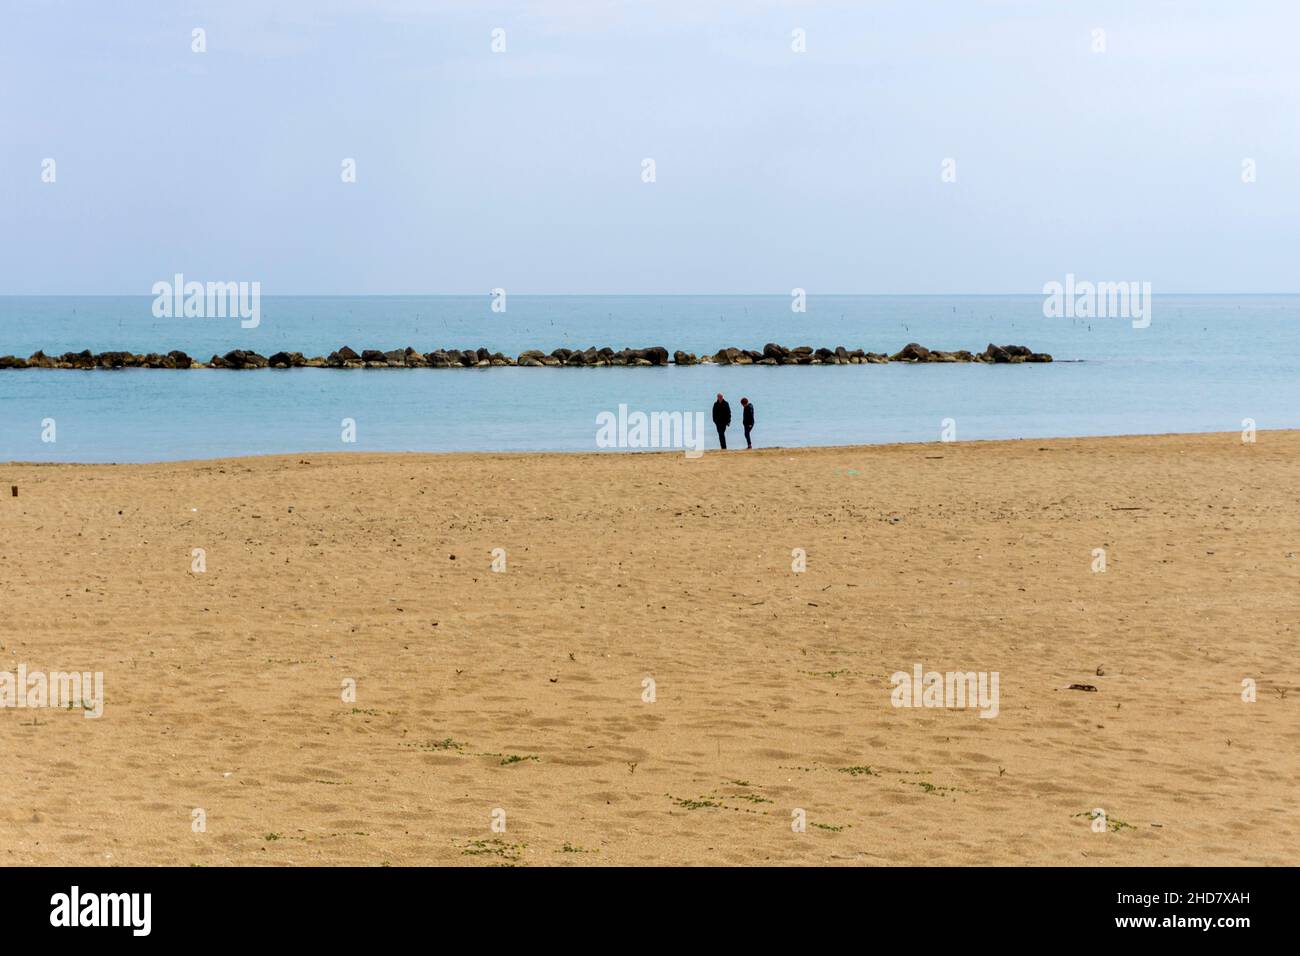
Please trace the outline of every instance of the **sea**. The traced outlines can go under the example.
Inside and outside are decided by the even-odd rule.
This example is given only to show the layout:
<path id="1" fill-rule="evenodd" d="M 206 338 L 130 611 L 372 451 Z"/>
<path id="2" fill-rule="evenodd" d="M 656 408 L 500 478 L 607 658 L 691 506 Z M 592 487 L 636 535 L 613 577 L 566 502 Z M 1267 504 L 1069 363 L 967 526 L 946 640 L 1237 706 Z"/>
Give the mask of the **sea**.
<path id="1" fill-rule="evenodd" d="M 602 412 L 709 412 L 716 393 L 724 393 L 734 410 L 730 446 L 744 445 L 738 428 L 742 395 L 755 405 L 755 446 L 806 446 L 1199 432 L 1300 428 L 1300 295 L 1153 295 L 1148 320 L 1048 317 L 1042 295 L 944 296 L 809 295 L 801 313 L 788 295 L 509 295 L 504 302 L 485 295 L 262 296 L 258 327 L 245 329 L 238 318 L 155 318 L 152 296 L 0 297 L 0 355 L 115 350 L 158 353 L 180 348 L 202 362 L 233 349 L 325 355 L 339 348 L 485 348 L 514 355 L 526 349 L 660 346 L 703 354 L 729 346 L 761 350 L 766 342 L 893 353 L 909 342 L 947 350 L 1014 344 L 1054 355 L 1054 363 L 817 366 L 290 370 L 0 370 L 0 461 L 121 463 L 336 451 L 609 451 L 597 441 Z"/>

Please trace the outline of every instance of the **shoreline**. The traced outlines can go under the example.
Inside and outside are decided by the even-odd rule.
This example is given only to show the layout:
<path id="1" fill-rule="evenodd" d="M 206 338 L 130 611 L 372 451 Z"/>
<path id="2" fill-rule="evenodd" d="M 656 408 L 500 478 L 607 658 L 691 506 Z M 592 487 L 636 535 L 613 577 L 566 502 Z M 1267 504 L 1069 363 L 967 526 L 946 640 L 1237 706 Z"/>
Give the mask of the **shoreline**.
<path id="1" fill-rule="evenodd" d="M 317 450 L 307 449 L 242 455 L 138 461 L 45 461 L 13 459 L 0 461 L 0 467 L 108 467 L 121 468 L 284 460 L 309 455 L 324 458 L 355 459 L 373 457 L 450 459 L 495 458 L 527 459 L 552 457 L 571 459 L 586 456 L 598 458 L 641 456 L 683 458 L 683 449 L 611 449 L 463 450 Z M 727 449 L 707 448 L 701 458 L 715 457 L 722 454 L 753 457 L 773 453 L 837 452 L 841 453 L 866 452 L 927 446 L 943 448 L 965 445 L 996 445 L 1017 446 L 1027 442 L 1072 443 L 1221 436 L 1227 441 L 1240 441 L 1240 431 L 1197 431 L 1106 434 L 1071 436 L 1029 436 L 1018 438 L 963 439 L 950 442 L 925 440 L 837 445 L 781 445 L 757 446 L 750 450 L 740 447 Z M 1257 436 L 1284 435 L 1300 432 L 1297 428 L 1257 429 Z"/>

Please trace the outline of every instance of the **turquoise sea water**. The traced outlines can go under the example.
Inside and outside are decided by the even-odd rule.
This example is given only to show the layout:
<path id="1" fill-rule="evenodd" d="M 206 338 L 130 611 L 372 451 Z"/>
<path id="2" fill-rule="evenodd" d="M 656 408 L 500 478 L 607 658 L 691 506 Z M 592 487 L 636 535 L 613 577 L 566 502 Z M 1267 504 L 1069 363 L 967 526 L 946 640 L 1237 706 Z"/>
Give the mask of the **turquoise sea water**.
<path id="1" fill-rule="evenodd" d="M 89 350 L 166 351 L 177 347 L 202 360 L 234 348 L 324 355 L 337 348 L 486 348 L 514 355 L 527 348 L 656 346 L 705 353 L 726 346 L 761 348 L 765 342 L 893 352 L 911 340 L 936 348 L 981 350 L 987 343 L 1020 344 L 1055 355 L 1051 365 L 985 365 L 404 370 L 0 370 L 0 460 L 130 462 L 315 451 L 596 450 L 596 416 L 626 403 L 631 411 L 708 411 L 716 391 L 727 395 L 738 423 L 741 394 L 756 404 L 756 445 L 820 445 L 939 440 L 942 420 L 955 419 L 958 440 L 1238 430 L 1249 417 L 1262 429 L 1300 427 L 1300 296 L 1155 296 L 1150 327 L 1136 330 L 1126 319 L 1045 318 L 1041 296 L 810 296 L 806 314 L 791 313 L 789 296 L 509 296 L 506 313 L 492 313 L 490 296 L 262 297 L 260 326 L 244 330 L 236 319 L 153 318 L 150 297 L 0 297 L 0 355 Z M 341 441 L 344 418 L 356 421 L 356 443 Z M 56 442 L 42 442 L 44 420 L 54 419 Z M 744 445 L 738 426 L 729 443 Z"/>

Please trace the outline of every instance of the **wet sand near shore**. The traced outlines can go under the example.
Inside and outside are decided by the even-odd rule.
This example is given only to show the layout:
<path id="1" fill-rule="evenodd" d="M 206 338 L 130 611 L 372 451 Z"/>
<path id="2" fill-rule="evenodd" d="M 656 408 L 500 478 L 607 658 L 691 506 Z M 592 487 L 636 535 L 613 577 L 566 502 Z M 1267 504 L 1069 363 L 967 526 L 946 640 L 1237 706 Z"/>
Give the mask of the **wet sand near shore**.
<path id="1" fill-rule="evenodd" d="M 1239 433 L 715 452 L 693 460 L 678 454 L 319 454 L 143 465 L 0 465 L 0 672 L 103 672 L 103 716 L 55 707 L 0 709 L 0 862 L 9 865 L 181 865 L 1072 864 L 1299 864 L 1300 640 L 1300 431 L 1278 431 L 1243 445 Z M 893 706 L 892 674 L 935 671 L 998 674 L 997 709 Z"/>

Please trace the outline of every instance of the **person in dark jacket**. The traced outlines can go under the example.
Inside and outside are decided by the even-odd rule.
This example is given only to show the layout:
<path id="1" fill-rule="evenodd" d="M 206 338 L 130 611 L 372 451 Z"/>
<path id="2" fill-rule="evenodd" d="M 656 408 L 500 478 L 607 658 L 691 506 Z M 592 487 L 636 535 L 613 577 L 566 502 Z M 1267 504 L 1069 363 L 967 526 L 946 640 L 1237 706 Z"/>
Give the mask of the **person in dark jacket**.
<path id="1" fill-rule="evenodd" d="M 725 450 L 727 446 L 725 432 L 731 421 L 731 407 L 725 400 L 722 393 L 718 393 L 712 411 L 712 419 L 717 429 L 721 449 Z"/>
<path id="2" fill-rule="evenodd" d="M 752 449 L 751 432 L 755 422 L 754 407 L 744 396 L 740 400 L 743 408 L 742 419 L 742 423 L 744 430 L 744 434 L 748 449 Z"/>

